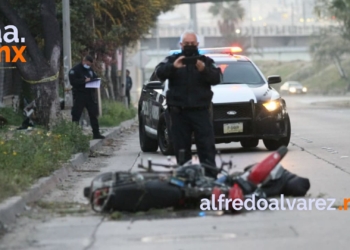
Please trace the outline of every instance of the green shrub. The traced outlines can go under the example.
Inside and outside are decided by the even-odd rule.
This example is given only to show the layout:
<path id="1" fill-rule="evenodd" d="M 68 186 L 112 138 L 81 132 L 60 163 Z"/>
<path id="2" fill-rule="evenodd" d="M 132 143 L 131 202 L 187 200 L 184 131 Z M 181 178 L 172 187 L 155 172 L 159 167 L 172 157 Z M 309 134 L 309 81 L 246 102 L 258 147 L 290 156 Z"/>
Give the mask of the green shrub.
<path id="1" fill-rule="evenodd" d="M 0 115 L 4 117 L 8 122 L 8 125 L 12 125 L 17 126 L 19 127 L 22 123 L 24 119 L 24 117 L 22 113 L 20 113 L 14 112 L 12 108 L 6 107 L 2 107 L 4 108 L 0 108 Z"/>
<path id="2" fill-rule="evenodd" d="M 34 183 L 34 181 L 42 177 L 49 176 L 55 170 L 59 168 L 70 159 L 72 154 L 83 151 L 84 152 L 89 151 L 89 136 L 85 136 L 80 128 L 76 124 L 62 120 L 50 131 L 36 129 L 31 131 L 23 130 L 11 132 L 13 133 L 2 134 L 0 138 L 0 201 L 10 196 L 17 194 Z"/>
<path id="3" fill-rule="evenodd" d="M 102 117 L 99 118 L 99 122 L 101 126 L 110 127 L 114 126 L 118 126 L 121 122 L 134 118 L 136 115 L 136 109 L 132 107 L 132 108 L 129 109 L 125 107 L 122 103 L 114 101 L 108 100 L 103 100 L 102 103 Z"/>

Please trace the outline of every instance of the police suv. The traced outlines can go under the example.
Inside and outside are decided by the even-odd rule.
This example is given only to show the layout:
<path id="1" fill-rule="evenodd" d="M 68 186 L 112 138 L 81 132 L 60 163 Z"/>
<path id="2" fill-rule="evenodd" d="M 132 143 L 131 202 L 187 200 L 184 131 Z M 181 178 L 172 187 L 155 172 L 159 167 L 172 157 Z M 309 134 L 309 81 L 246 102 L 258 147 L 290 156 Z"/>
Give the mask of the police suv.
<path id="1" fill-rule="evenodd" d="M 216 143 L 222 143 L 239 142 L 243 148 L 252 148 L 257 147 L 261 138 L 265 146 L 269 150 L 275 150 L 283 145 L 288 146 L 291 134 L 291 128 L 290 119 L 286 107 L 286 102 L 271 85 L 281 82 L 281 76 L 270 76 L 266 79 L 254 62 L 247 57 L 240 54 L 243 51 L 238 47 L 226 47 L 220 48 L 199 49 L 200 54 L 204 54 L 212 58 L 217 66 L 221 68 L 222 74 L 222 79 L 221 83 L 212 87 L 213 95 L 211 112 L 212 116 Z M 161 82 L 154 72 L 148 81 L 144 83 L 138 105 L 139 127 L 139 138 L 142 151 L 147 152 L 155 152 L 159 148 L 164 155 L 173 155 L 173 150 L 171 136 L 168 129 L 169 119 L 166 111 L 167 107 L 166 102 L 166 93 L 168 86 L 168 80 Z M 180 53 L 177 50 L 169 53 Z"/>

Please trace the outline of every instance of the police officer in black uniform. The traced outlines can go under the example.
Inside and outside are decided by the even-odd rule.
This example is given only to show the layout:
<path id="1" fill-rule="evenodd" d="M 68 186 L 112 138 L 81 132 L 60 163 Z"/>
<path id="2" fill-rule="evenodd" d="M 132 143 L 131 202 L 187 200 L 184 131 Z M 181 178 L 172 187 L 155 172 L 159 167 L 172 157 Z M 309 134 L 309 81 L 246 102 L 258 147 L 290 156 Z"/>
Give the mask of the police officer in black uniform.
<path id="1" fill-rule="evenodd" d="M 98 113 L 97 94 L 95 88 L 86 88 L 85 84 L 98 76 L 96 74 L 91 68 L 93 62 L 93 58 L 87 54 L 82 61 L 82 62 L 72 68 L 69 72 L 69 79 L 72 86 L 73 98 L 72 117 L 72 121 L 78 123 L 85 107 L 88 112 L 93 133 L 93 139 L 104 139 L 105 137 L 100 134 L 99 127 L 98 118 L 97 120 Z"/>
<path id="2" fill-rule="evenodd" d="M 209 109 L 210 109 L 213 93 L 210 86 L 220 83 L 221 79 L 221 70 L 214 65 L 214 61 L 210 58 L 203 55 L 199 55 L 197 35 L 193 32 L 189 31 L 184 33 L 181 38 L 180 44 L 182 49 L 181 53 L 167 57 L 156 67 L 156 75 L 162 81 L 169 80 L 169 88 L 166 94 L 166 98 L 170 117 L 170 130 L 176 156 L 178 163 L 182 164 L 192 159 L 191 147 L 192 143 L 192 134 L 194 131 L 195 140 L 199 159 L 201 163 L 205 163 L 216 168 L 215 156 L 216 152 L 213 126 Z M 218 172 L 206 169 L 206 175 L 216 178 Z M 185 151 L 183 162 L 181 162 L 180 155 L 180 149 Z"/>
<path id="3" fill-rule="evenodd" d="M 133 85 L 133 82 L 131 77 L 130 76 L 130 72 L 127 68 L 126 73 L 126 95 L 128 99 L 128 107 L 130 107 L 131 99 L 130 92 Z"/>

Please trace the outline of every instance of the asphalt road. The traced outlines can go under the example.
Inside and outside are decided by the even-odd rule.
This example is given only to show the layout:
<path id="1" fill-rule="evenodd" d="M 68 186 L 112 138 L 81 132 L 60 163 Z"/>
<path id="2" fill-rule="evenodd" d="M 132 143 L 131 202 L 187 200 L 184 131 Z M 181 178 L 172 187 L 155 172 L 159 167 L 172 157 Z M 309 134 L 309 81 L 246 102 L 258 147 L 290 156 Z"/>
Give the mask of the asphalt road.
<path id="1" fill-rule="evenodd" d="M 35 211 L 31 212 L 36 215 L 23 217 L 15 230 L 4 237 L 0 242 L 0 250 L 22 249 L 73 250 L 99 250 L 120 249 L 127 250 L 150 249 L 172 249 L 176 250 L 199 249 L 218 249 L 222 247 L 230 249 L 347 249 L 350 243 L 347 228 L 350 222 L 350 211 L 317 211 L 314 207 L 313 211 L 299 211 L 295 209 L 291 211 L 252 211 L 237 215 L 206 214 L 205 216 L 194 216 L 149 220 L 113 221 L 90 212 L 84 214 L 60 216 L 47 212 L 43 215 Z M 350 137 L 349 128 L 350 118 L 349 97 L 315 97 L 307 96 L 288 96 L 286 99 L 292 125 L 292 136 L 288 154 L 281 162 L 284 167 L 294 173 L 310 179 L 311 185 L 307 198 L 336 198 L 335 207 L 343 204 L 343 198 L 350 198 Z M 104 166 L 101 171 L 136 169 L 141 157 L 146 159 L 150 157 L 156 162 L 166 162 L 166 158 L 159 153 L 153 154 L 140 153 L 137 129 L 125 135 L 120 146 L 110 158 L 104 159 Z M 248 165 L 259 161 L 269 154 L 261 142 L 257 149 L 249 151 L 241 149 L 238 143 L 218 144 L 217 148 L 221 150 L 224 160 L 232 157 L 236 171 Z M 86 202 L 82 196 L 82 188 L 90 183 L 92 176 L 82 176 L 75 179 L 67 192 L 53 192 L 44 199 L 58 202 Z"/>

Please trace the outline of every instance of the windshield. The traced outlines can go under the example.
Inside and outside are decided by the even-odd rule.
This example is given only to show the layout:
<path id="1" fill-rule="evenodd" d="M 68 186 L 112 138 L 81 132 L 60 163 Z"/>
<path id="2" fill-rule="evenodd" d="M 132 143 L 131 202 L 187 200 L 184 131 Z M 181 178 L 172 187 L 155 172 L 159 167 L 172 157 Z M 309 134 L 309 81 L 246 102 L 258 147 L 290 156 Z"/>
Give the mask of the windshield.
<path id="1" fill-rule="evenodd" d="M 240 61 L 236 62 L 218 63 L 216 64 L 220 67 L 223 74 L 223 78 L 222 83 L 225 84 L 231 83 L 246 84 L 262 84 L 265 82 L 262 78 L 259 73 L 251 62 L 245 62 Z"/>
<path id="2" fill-rule="evenodd" d="M 293 87 L 301 87 L 301 84 L 299 83 L 291 83 L 290 86 Z"/>

